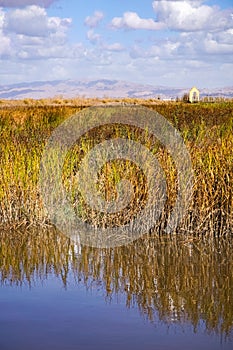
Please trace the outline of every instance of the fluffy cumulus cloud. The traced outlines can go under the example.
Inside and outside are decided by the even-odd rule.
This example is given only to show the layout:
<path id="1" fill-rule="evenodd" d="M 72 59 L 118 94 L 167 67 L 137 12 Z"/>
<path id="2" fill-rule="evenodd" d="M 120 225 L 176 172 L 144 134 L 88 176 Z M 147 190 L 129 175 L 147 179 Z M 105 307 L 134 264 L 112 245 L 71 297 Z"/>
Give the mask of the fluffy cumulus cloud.
<path id="1" fill-rule="evenodd" d="M 111 27 L 119 29 L 119 28 L 136 29 L 157 30 L 161 30 L 166 26 L 162 23 L 156 22 L 151 18 L 147 19 L 140 18 L 138 14 L 134 12 L 127 12 L 123 14 L 123 17 L 114 17 L 111 22 Z"/>
<path id="2" fill-rule="evenodd" d="M 104 16 L 103 12 L 99 11 L 95 11 L 93 15 L 91 16 L 86 17 L 85 22 L 84 22 L 86 26 L 90 27 L 91 28 L 97 27 L 104 17 Z"/>
<path id="3" fill-rule="evenodd" d="M 43 7 L 48 7 L 57 0 L 0 0 L 0 7 L 5 7 L 14 8 L 24 7 L 30 5 L 37 5 Z"/>
<path id="4" fill-rule="evenodd" d="M 35 59 L 49 57 L 63 57 L 70 54 L 70 51 L 67 46 L 67 31 L 71 23 L 71 19 L 69 18 L 49 17 L 45 9 L 35 5 L 34 5 L 19 9 L 12 9 L 6 12 L 0 12 L 0 33 L 1 47 L 0 52 L 1 58 L 9 56 L 13 59 Z"/>
<path id="5" fill-rule="evenodd" d="M 130 56 L 134 59 L 139 59 L 141 58 L 146 59 L 153 58 L 157 60 L 168 62 L 180 60 L 184 60 L 187 62 L 200 62 L 204 62 L 231 62 L 233 53 L 233 36 L 229 35 L 229 31 L 216 33 L 210 33 L 196 32 L 195 34 L 188 32 L 181 33 L 176 36 L 169 37 L 163 40 L 153 40 L 152 44 L 145 48 L 140 46 L 139 44 L 134 44 L 130 49 Z"/>
<path id="6" fill-rule="evenodd" d="M 225 30 L 233 27 L 233 23 L 232 10 L 222 10 L 217 6 L 209 6 L 204 4 L 204 1 L 198 0 L 160 0 L 156 1 L 153 1 L 152 5 L 156 16 L 156 20 L 151 18 L 147 19 L 142 18 L 135 12 L 126 12 L 120 17 L 114 17 L 111 22 L 111 27 L 118 29 L 122 28 L 133 29 L 160 30 L 165 28 L 178 31 L 185 31 L 189 32 L 200 31 L 207 31 Z"/>
<path id="7" fill-rule="evenodd" d="M 204 40 L 204 50 L 207 54 L 216 55 L 226 55 L 230 54 L 232 58 L 233 52 L 233 36 L 232 32 L 228 39 L 228 30 L 226 33 L 222 33 L 218 36 L 219 35 L 208 34 Z"/>
<path id="8" fill-rule="evenodd" d="M 222 10 L 216 6 L 210 6 L 203 4 L 203 1 L 199 1 L 179 0 L 181 1 L 173 0 L 168 1 L 166 0 L 161 0 L 159 1 L 153 1 L 153 8 L 157 16 L 157 20 L 165 24 L 169 29 L 183 31 L 211 31 L 227 29 L 231 28 L 233 24 L 232 11 L 230 10 Z"/>
<path id="9" fill-rule="evenodd" d="M 159 0 L 151 2 L 155 13 L 155 18 L 144 19 L 134 12 L 126 12 L 120 17 L 113 18 L 110 25 L 115 29 L 143 29 L 161 31 L 166 28 L 166 40 L 161 40 L 157 35 L 151 36 L 152 44 L 145 47 L 138 45 L 131 45 L 129 53 L 131 58 L 136 59 L 153 57 L 157 59 L 166 60 L 175 60 L 184 57 L 187 61 L 191 59 L 198 61 L 202 60 L 206 60 L 208 56 L 217 57 L 221 55 L 230 56 L 233 52 L 233 9 L 222 10 L 217 6 L 206 5 L 204 0 Z"/>
<path id="10" fill-rule="evenodd" d="M 28 36 L 37 36 L 46 37 L 52 33 L 56 33 L 57 31 L 64 32 L 71 23 L 71 19 L 67 18 L 63 19 L 56 17 L 48 17 L 46 12 L 43 8 L 33 5 L 27 7 L 23 9 L 18 9 L 12 10 L 6 14 L 5 25 L 5 30 L 9 32 L 13 32 L 17 34 L 22 34 Z"/>

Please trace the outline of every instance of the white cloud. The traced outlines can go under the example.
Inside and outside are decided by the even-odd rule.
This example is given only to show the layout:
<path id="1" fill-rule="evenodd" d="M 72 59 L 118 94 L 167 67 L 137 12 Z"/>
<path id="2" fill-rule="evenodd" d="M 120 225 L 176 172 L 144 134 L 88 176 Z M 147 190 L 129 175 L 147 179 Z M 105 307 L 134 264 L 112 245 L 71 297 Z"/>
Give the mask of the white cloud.
<path id="1" fill-rule="evenodd" d="M 11 43 L 10 38 L 5 35 L 3 31 L 3 29 L 5 18 L 5 13 L 0 9 L 0 45 L 0 57 L 7 57 L 11 52 Z"/>
<path id="2" fill-rule="evenodd" d="M 97 27 L 104 17 L 104 14 L 100 11 L 95 11 L 93 15 L 91 16 L 86 17 L 85 22 L 84 22 L 86 26 L 90 27 L 91 28 Z"/>
<path id="3" fill-rule="evenodd" d="M 125 12 L 122 17 L 117 17 L 113 18 L 111 22 L 111 26 L 118 29 L 120 28 L 137 29 L 156 30 L 160 30 L 164 28 L 164 24 L 163 23 L 155 22 L 152 18 L 146 19 L 140 18 L 137 13 L 133 12 Z"/>
<path id="4" fill-rule="evenodd" d="M 161 41 L 156 44 L 153 45 L 146 49 L 141 47 L 137 45 L 133 45 L 130 50 L 130 56 L 135 59 L 140 58 L 145 58 L 157 60 L 168 60 L 170 61 L 176 59 L 179 54 L 178 51 L 179 50 L 181 45 L 180 42 L 176 41 L 167 40 L 163 42 Z"/>
<path id="5" fill-rule="evenodd" d="M 5 14 L 1 9 L 0 7 L 0 30 L 2 30 L 4 25 L 5 19 Z"/>
<path id="6" fill-rule="evenodd" d="M 5 23 L 4 27 L 7 32 L 13 32 L 17 34 L 22 34 L 27 36 L 31 36 L 46 37 L 53 33 L 66 31 L 71 23 L 71 18 L 66 18 L 62 19 L 58 17 L 48 17 L 45 9 L 34 5 L 27 7 L 23 9 L 17 9 L 9 11 L 6 15 L 5 19 Z"/>
<path id="7" fill-rule="evenodd" d="M 11 42 L 9 38 L 4 35 L 1 30 L 0 32 L 0 43 L 1 41 L 0 50 L 0 56 L 1 58 L 8 57 L 11 53 Z"/>
<path id="8" fill-rule="evenodd" d="M 209 40 L 205 42 L 205 48 L 207 53 L 212 54 L 229 54 L 233 55 L 233 45 L 227 44 L 219 44 L 217 41 L 213 40 Z"/>
<path id="9" fill-rule="evenodd" d="M 193 33 L 181 33 L 179 37 L 175 40 L 179 41 L 180 45 L 178 52 L 179 55 L 183 55 L 188 60 L 193 58 L 198 59 L 204 61 L 206 60 L 211 61 L 216 60 L 214 61 L 223 62 L 232 61 L 233 47 L 233 35 L 232 30 L 226 30 L 226 31 L 211 33 L 213 32 L 198 32 L 193 35 Z M 173 58 L 176 59 L 176 57 Z"/>
<path id="10" fill-rule="evenodd" d="M 218 41 L 225 44 L 233 44 L 233 29 L 228 29 L 228 30 L 221 32 L 217 33 L 215 36 L 217 40 Z"/>
<path id="11" fill-rule="evenodd" d="M 36 60 L 44 58 L 51 58 L 72 57 L 76 55 L 76 45 L 71 46 L 68 43 L 67 31 L 71 23 L 71 18 L 49 17 L 45 9 L 34 5 L 19 9 L 13 9 L 7 12 L 0 11 L 0 39 L 1 43 L 0 48 L 0 54 L 3 59 L 10 56 L 12 60 Z"/>
<path id="12" fill-rule="evenodd" d="M 117 52 L 125 50 L 124 46 L 121 44 L 117 42 L 112 44 L 106 45 L 104 46 L 104 50 L 105 49 L 108 51 L 113 51 Z"/>
<path id="13" fill-rule="evenodd" d="M 135 29 L 156 30 L 169 29 L 179 31 L 193 32 L 200 31 L 221 31 L 233 28 L 233 9 L 222 10 L 217 6 L 211 6 L 205 5 L 203 0 L 157 0 L 152 2 L 152 5 L 156 15 L 156 19 L 149 18 L 147 19 L 142 18 L 135 12 L 125 12 L 122 17 L 114 17 L 111 22 L 111 27 L 117 29 L 125 28 L 126 29 Z"/>
<path id="14" fill-rule="evenodd" d="M 169 38 L 164 39 L 154 38 L 150 45 L 135 44 L 130 47 L 129 54 L 132 59 L 154 59 L 166 62 L 182 60 L 189 62 L 204 62 L 213 62 L 231 62 L 233 53 L 233 30 L 226 30 L 226 31 L 211 33 L 213 32 L 189 32 L 177 33 L 174 37 L 174 34 Z"/>
<path id="15" fill-rule="evenodd" d="M 90 29 L 87 33 L 87 39 L 93 44 L 94 44 L 98 43 L 101 39 L 101 35 L 98 34 L 93 31 L 95 30 Z"/>
<path id="16" fill-rule="evenodd" d="M 206 53 L 214 55 L 221 55 L 228 54 L 233 55 L 233 39 L 231 35 L 230 40 L 227 40 L 229 38 L 225 37 L 226 40 L 223 41 L 219 41 L 219 36 L 215 36 L 211 34 L 208 34 L 204 41 L 204 49 Z M 223 37 L 224 39 L 224 33 L 221 33 L 220 38 Z"/>
<path id="17" fill-rule="evenodd" d="M 95 46 L 96 51 L 98 51 L 98 50 L 103 53 L 106 52 L 119 52 L 125 50 L 125 48 L 122 44 L 118 42 L 112 43 L 111 44 L 104 41 L 101 35 L 97 33 L 95 33 L 93 29 L 89 29 L 91 30 L 88 30 L 86 36 L 89 41 Z"/>
<path id="18" fill-rule="evenodd" d="M 211 6 L 203 5 L 202 1 L 174 0 L 169 1 L 165 0 L 158 1 L 153 1 L 153 8 L 157 16 L 158 21 L 163 22 L 168 28 L 173 30 L 188 31 L 192 32 L 197 31 L 204 31 L 208 30 L 211 31 L 227 29 L 233 27 L 232 11 L 228 10 L 222 10 L 216 6 Z"/>

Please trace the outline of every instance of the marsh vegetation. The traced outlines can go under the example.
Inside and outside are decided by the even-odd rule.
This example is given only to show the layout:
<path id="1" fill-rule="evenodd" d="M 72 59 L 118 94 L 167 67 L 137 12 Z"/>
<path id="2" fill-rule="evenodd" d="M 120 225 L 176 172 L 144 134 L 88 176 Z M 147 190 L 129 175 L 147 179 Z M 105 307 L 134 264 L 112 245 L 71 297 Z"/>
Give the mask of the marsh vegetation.
<path id="1" fill-rule="evenodd" d="M 161 102 L 154 104 L 149 101 L 133 101 L 149 108 L 154 109 L 169 120 L 179 131 L 191 156 L 194 173 L 194 183 L 193 194 L 188 211 L 181 225 L 177 228 L 178 232 L 196 235 L 231 235 L 233 223 L 233 195 L 232 191 L 233 175 L 233 102 L 222 102 L 211 104 L 202 103 L 194 105 L 182 103 L 167 103 Z M 46 142 L 53 130 L 67 118 L 89 105 L 85 102 L 71 105 L 62 104 L 56 105 L 31 104 L 2 106 L 0 110 L 0 151 L 1 155 L 0 164 L 0 223 L 2 227 L 39 226 L 44 227 L 50 223 L 42 204 L 38 183 L 41 157 Z M 85 202 L 75 191 L 76 171 L 83 157 L 97 144 L 107 139 L 119 137 L 128 138 L 144 144 L 158 159 L 166 175 L 167 187 L 167 199 L 163 214 L 160 221 L 155 229 L 161 233 L 166 224 L 166 218 L 174 203 L 177 193 L 177 173 L 171 158 L 166 148 L 145 131 L 123 125 L 106 125 L 106 126 L 92 130 L 79 139 L 72 149 L 68 152 L 63 171 L 63 181 L 67 191 L 71 191 L 74 209 L 85 220 L 98 225 L 110 225 L 123 224 L 125 216 L 100 215 L 87 206 Z M 104 189 L 105 200 L 113 200 L 116 194 L 115 187 L 120 178 L 124 177 L 132 181 L 134 188 L 134 197 L 128 209 L 128 220 L 138 210 L 137 205 L 141 208 L 147 197 L 147 189 L 142 171 L 133 164 L 127 161 L 116 160 L 110 162 L 104 166 L 100 175 L 99 187 Z"/>

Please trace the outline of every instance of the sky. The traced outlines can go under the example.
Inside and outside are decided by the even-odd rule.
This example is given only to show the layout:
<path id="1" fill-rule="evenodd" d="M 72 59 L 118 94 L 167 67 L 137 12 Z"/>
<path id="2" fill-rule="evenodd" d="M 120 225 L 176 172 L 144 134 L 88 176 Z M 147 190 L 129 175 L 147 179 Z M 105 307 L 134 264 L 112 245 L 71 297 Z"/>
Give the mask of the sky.
<path id="1" fill-rule="evenodd" d="M 73 0 L 0 0 L 0 85 L 12 84 L 24 82 L 59 80 L 108 79 L 121 80 L 157 86 L 183 87 L 196 86 L 200 88 L 208 88 L 233 86 L 233 0 L 155 0 L 87 0 L 83 1 Z"/>

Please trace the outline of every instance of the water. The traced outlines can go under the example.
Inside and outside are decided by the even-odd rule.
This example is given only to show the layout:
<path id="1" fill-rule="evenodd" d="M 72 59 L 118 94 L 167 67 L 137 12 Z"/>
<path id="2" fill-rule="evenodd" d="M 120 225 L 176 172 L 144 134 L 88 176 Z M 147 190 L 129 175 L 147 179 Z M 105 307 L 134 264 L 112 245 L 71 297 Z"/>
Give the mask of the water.
<path id="1" fill-rule="evenodd" d="M 0 350 L 39 350 L 103 349 L 165 349 L 169 350 L 182 349 L 217 349 L 227 350 L 233 348 L 233 264 L 232 243 L 230 239 L 213 240 L 194 239 L 189 237 L 165 238 L 153 237 L 141 239 L 130 246 L 104 250 L 75 246 L 66 238 L 56 232 L 5 232 L 1 234 L 0 247 Z"/>

